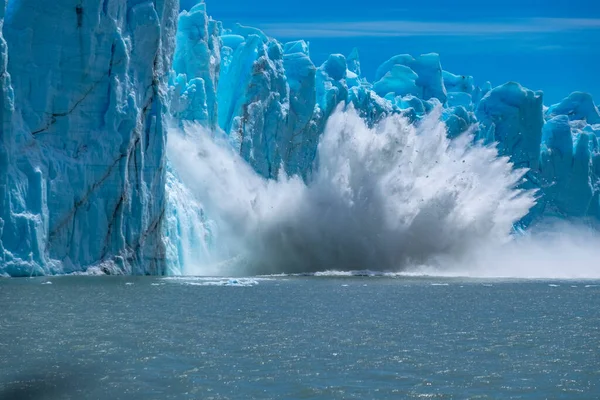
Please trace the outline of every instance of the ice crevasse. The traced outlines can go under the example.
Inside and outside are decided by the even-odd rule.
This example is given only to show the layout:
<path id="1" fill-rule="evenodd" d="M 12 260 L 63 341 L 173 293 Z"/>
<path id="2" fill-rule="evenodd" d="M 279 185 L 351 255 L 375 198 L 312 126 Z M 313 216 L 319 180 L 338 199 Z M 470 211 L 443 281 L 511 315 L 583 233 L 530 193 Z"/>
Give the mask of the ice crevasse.
<path id="1" fill-rule="evenodd" d="M 307 41 L 282 43 L 253 28 L 238 24 L 227 28 L 208 16 L 205 3 L 179 5 L 177 0 L 63 0 L 52 2 L 29 0 L 0 0 L 0 274 L 22 276 L 94 270 L 106 273 L 157 274 L 179 273 L 185 261 L 181 242 L 193 235 L 204 246 L 210 246 L 212 225 L 169 166 L 166 156 L 167 120 L 196 122 L 226 135 L 235 150 L 263 177 L 275 180 L 281 172 L 308 180 L 318 166 L 317 147 L 328 119 L 340 103 L 351 104 L 370 125 L 391 114 L 401 114 L 415 122 L 438 106 L 452 138 L 477 124 L 476 139 L 497 143 L 500 153 L 509 157 L 516 167 L 529 168 L 523 187 L 538 189 L 538 202 L 524 221 L 525 225 L 544 216 L 598 220 L 600 216 L 599 183 L 600 172 L 598 140 L 600 133 L 600 112 L 589 94 L 575 92 L 556 105 L 544 107 L 543 95 L 511 82 L 494 88 L 489 84 L 475 86 L 474 78 L 443 71 L 438 54 L 396 55 L 381 65 L 372 84 L 363 77 L 357 50 L 346 56 L 333 54 L 319 67 L 312 62 Z"/>

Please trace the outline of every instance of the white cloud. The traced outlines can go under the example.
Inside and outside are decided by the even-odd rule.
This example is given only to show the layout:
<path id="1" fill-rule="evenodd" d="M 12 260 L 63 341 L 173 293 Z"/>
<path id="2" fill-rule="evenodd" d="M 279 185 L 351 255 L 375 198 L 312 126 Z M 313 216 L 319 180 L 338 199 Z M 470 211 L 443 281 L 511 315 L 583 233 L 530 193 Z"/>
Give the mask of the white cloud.
<path id="1" fill-rule="evenodd" d="M 512 34 L 554 33 L 558 32 L 600 30 L 600 19 L 566 18 L 531 18 L 527 19 L 499 20 L 484 22 L 464 22 L 460 21 L 452 22 L 404 20 L 335 22 L 295 22 L 258 24 L 267 34 L 275 37 L 292 38 L 349 37 L 399 37 L 422 36 L 494 36 Z"/>

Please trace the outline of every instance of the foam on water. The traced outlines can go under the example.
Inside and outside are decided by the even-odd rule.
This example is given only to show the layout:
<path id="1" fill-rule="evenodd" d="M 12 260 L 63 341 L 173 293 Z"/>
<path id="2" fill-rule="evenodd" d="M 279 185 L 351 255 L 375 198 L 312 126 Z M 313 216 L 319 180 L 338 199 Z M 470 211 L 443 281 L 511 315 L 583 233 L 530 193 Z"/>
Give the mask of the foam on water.
<path id="1" fill-rule="evenodd" d="M 297 177 L 281 176 L 276 180 L 263 179 L 233 150 L 226 139 L 193 125 L 186 126 L 184 130 L 172 129 L 169 141 L 169 157 L 178 175 L 215 223 L 213 243 L 205 263 L 186 267 L 184 272 L 195 275 L 235 275 L 314 273 L 318 275 L 354 275 L 376 270 L 390 274 L 481 277 L 562 278 L 592 278 L 600 276 L 593 260 L 600 257 L 600 240 L 596 233 L 564 225 L 522 235 L 514 235 L 513 227 L 535 203 L 534 192 L 517 189 L 526 170 L 514 170 L 507 158 L 499 157 L 496 147 L 473 143 L 469 134 L 450 141 L 437 109 L 416 126 L 398 116 L 389 117 L 370 129 L 354 110 L 338 110 L 330 119 L 319 144 L 317 170 L 307 183 Z"/>
<path id="2" fill-rule="evenodd" d="M 246 287 L 258 285 L 260 281 L 271 280 L 266 278 L 231 278 L 209 277 L 180 277 L 178 278 L 165 278 L 166 281 L 185 285 L 196 286 L 227 286 Z"/>

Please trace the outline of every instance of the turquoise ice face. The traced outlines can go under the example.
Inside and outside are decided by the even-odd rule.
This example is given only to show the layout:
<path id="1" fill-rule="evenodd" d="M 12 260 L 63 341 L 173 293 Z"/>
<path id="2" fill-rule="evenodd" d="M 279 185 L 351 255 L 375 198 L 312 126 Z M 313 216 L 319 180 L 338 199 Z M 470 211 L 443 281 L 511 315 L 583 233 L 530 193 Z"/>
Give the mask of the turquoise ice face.
<path id="1" fill-rule="evenodd" d="M 146 2 L 67 0 L 48 3 L 26 0 L 11 0 L 5 9 L 5 1 L 1 3 L 3 22 L 0 40 L 0 112 L 2 126 L 0 146 L 0 272 L 26 276 L 51 273 L 79 271 L 95 264 L 101 269 L 133 273 L 162 273 L 164 269 L 164 247 L 161 230 L 165 209 L 166 78 L 170 67 L 175 44 L 176 18 L 176 1 Z"/>
<path id="2" fill-rule="evenodd" d="M 566 97 L 574 88 L 598 93 L 591 65 L 597 64 L 600 25 L 598 4 L 582 8 L 551 3 L 543 9 L 504 2 L 503 7 L 466 4 L 449 9 L 439 2 L 429 14 L 411 3 L 401 9 L 377 0 L 366 10 L 336 1 L 326 2 L 316 15 L 312 0 L 297 10 L 287 3 L 233 3 L 183 4 L 186 11 L 179 15 L 176 2 L 64 0 L 42 4 L 33 0 L 13 0 L 0 2 L 0 119 L 2 130 L 0 145 L 0 274 L 29 275 L 80 271 L 93 267 L 104 272 L 161 274 L 181 268 L 181 238 L 201 236 L 201 246 L 213 240 L 214 223 L 199 202 L 189 200 L 175 172 L 166 169 L 167 120 L 180 127 L 192 121 L 224 138 L 260 177 L 274 180 L 283 175 L 295 175 L 308 184 L 320 167 L 319 142 L 337 108 L 351 105 L 370 130 L 389 115 L 401 115 L 416 124 L 433 111 L 444 122 L 450 139 L 467 132 L 487 144 L 497 143 L 499 152 L 517 167 L 529 169 L 520 188 L 538 190 L 538 203 L 522 221 L 524 226 L 544 216 L 600 218 L 598 137 L 600 116 L 591 94 L 576 92 Z M 258 26 L 252 27 L 233 23 L 233 19 Z M 209 17 L 208 11 L 225 23 Z"/>
<path id="3" fill-rule="evenodd" d="M 399 2 L 387 0 L 371 0 L 366 8 L 363 2 L 335 0 L 325 2 L 314 0 L 298 3 L 291 1 L 262 0 L 251 2 L 239 0 L 207 0 L 210 15 L 228 25 L 239 22 L 262 28 L 267 34 L 283 41 L 302 39 L 310 41 L 312 57 L 316 64 L 324 62 L 331 53 L 347 54 L 356 46 L 361 53 L 363 74 L 371 80 L 382 61 L 394 55 L 404 53 L 416 55 L 434 52 L 442 55 L 445 68 L 459 74 L 475 76 L 480 84 L 489 81 L 496 85 L 509 81 L 517 81 L 534 90 L 543 90 L 548 103 L 558 102 L 568 93 L 575 90 L 589 92 L 596 98 L 600 98 L 600 84 L 592 67 L 600 62 L 600 53 L 596 50 L 600 44 L 600 3 L 580 0 L 566 2 L 554 0 L 545 2 L 511 0 L 486 2 L 471 0 L 462 0 L 450 3 L 439 0 L 428 1 L 426 8 L 419 2 Z M 196 0 L 182 2 L 183 6 Z"/>

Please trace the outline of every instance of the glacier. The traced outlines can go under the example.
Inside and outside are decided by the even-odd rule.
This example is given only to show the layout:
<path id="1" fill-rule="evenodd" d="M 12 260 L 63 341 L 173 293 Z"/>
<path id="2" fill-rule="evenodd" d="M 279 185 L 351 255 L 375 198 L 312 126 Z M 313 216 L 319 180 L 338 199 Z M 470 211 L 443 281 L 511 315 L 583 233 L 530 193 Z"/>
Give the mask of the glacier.
<path id="1" fill-rule="evenodd" d="M 371 83 L 362 73 L 357 49 L 349 55 L 331 54 L 321 66 L 312 61 L 308 41 L 282 43 L 258 29 L 237 24 L 228 27 L 208 16 L 205 2 L 168 0 L 61 0 L 50 3 L 31 0 L 0 0 L 0 275 L 25 276 L 91 271 L 132 274 L 185 274 L 187 265 L 206 263 L 219 240 L 219 218 L 206 212 L 203 200 L 187 188 L 174 160 L 168 161 L 167 146 L 171 133 L 197 124 L 223 140 L 266 182 L 298 177 L 305 185 L 318 179 L 321 168 L 331 163 L 320 150 L 324 133 L 343 110 L 354 110 L 366 126 L 359 129 L 375 132 L 381 124 L 396 116 L 418 126 L 436 114 L 443 122 L 449 139 L 459 141 L 467 135 L 482 146 L 496 145 L 498 154 L 524 173 L 515 190 L 535 191 L 536 201 L 525 215 L 516 212 L 512 226 L 524 229 L 548 218 L 583 221 L 596 226 L 600 218 L 600 113 L 590 94 L 574 92 L 559 103 L 545 107 L 542 94 L 512 82 L 494 87 L 488 82 L 477 87 L 475 78 L 444 71 L 438 54 L 411 55 L 399 54 L 382 63 Z"/>
<path id="2" fill-rule="evenodd" d="M 571 94 L 560 103 L 545 108 L 542 93 L 531 91 L 513 81 L 493 88 L 489 81 L 478 88 L 473 77 L 455 74 L 442 70 L 439 54 L 427 54 L 416 57 L 401 54 L 388 59 L 377 70 L 374 83 L 369 83 L 361 74 L 358 51 L 354 50 L 348 57 L 334 53 L 320 66 L 315 66 L 310 57 L 309 43 L 302 41 L 281 43 L 257 29 L 238 25 L 227 29 L 206 15 L 206 4 L 202 3 L 180 14 L 180 27 L 175 58 L 190 58 L 198 65 L 197 55 L 201 54 L 206 66 L 195 71 L 175 64 L 172 85 L 175 89 L 175 102 L 179 105 L 187 103 L 187 110 L 178 113 L 180 120 L 194 121 L 225 132 L 236 150 L 265 178 L 276 178 L 282 168 L 286 174 L 310 179 L 312 169 L 318 166 L 316 158 L 319 138 L 329 117 L 339 103 L 351 104 L 371 125 L 391 114 L 400 114 L 416 122 L 440 105 L 450 137 L 457 137 L 476 125 L 476 140 L 497 144 L 501 156 L 509 156 L 515 168 L 529 168 L 523 188 L 538 189 L 538 203 L 526 219 L 527 223 L 548 215 L 562 218 L 583 217 L 594 223 L 599 217 L 598 136 L 600 132 L 599 110 L 589 94 L 577 92 Z M 217 124 L 212 116 L 208 125 L 204 116 L 218 110 Z M 195 47 L 204 49 L 193 54 L 189 49 Z"/>
<path id="3" fill-rule="evenodd" d="M 32 0 L 11 0 L 2 4 L 2 124 L 0 151 L 0 271 L 7 275 L 24 276 L 82 271 L 94 267 L 102 271 L 141 274 L 164 274 L 166 266 L 163 234 L 166 204 L 166 157 L 167 76 L 172 64 L 178 12 L 178 1 L 70 0 L 43 2 Z"/>

